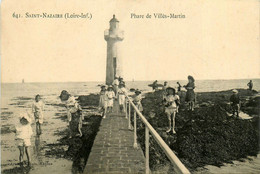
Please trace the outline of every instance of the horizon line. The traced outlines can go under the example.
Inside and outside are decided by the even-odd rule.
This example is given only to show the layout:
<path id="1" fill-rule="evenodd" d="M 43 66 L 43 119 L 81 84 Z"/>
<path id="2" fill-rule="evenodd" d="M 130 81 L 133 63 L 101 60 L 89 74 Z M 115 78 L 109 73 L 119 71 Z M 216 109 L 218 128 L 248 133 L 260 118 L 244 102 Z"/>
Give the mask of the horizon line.
<path id="1" fill-rule="evenodd" d="M 24 83 L 78 83 L 95 82 L 106 82 L 104 81 L 95 81 L 90 80 L 88 81 L 48 81 L 50 82 L 44 81 L 30 81 L 26 82 L 26 80 Z M 205 80 L 203 81 L 216 80 L 250 80 L 250 79 L 254 80 L 258 80 L 259 79 L 260 81 L 260 78 L 254 77 L 256 78 L 240 78 L 224 79 L 226 78 L 220 79 L 196 79 L 196 81 L 200 81 Z M 184 81 L 188 79 L 173 79 L 169 80 L 163 79 L 157 80 L 159 79 L 155 79 L 153 80 L 134 80 L 134 82 L 147 81 L 156 81 L 154 80 L 163 81 Z M 1 82 L 1 84 L 17 83 L 21 83 L 23 82 Z M 133 81 L 128 79 L 126 80 L 124 81 L 126 82 L 131 82 Z"/>

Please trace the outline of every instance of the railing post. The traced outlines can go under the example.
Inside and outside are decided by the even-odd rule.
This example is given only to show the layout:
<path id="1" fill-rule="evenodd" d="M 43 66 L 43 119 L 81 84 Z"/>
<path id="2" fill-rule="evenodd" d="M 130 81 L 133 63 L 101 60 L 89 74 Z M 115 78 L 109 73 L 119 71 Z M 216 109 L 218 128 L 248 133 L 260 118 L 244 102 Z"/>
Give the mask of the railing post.
<path id="1" fill-rule="evenodd" d="M 128 120 L 128 129 L 132 130 L 130 129 L 132 129 L 131 122 L 131 104 L 129 100 L 129 107 L 128 105 L 129 109 Z"/>
<path id="2" fill-rule="evenodd" d="M 136 123 L 137 125 L 136 120 L 136 112 L 134 109 L 134 148 L 137 148 L 137 126 Z"/>
<path id="3" fill-rule="evenodd" d="M 150 173 L 149 164 L 149 130 L 147 126 L 145 126 L 145 157 L 146 157 L 145 161 L 146 159 L 145 164 L 145 173 L 148 174 Z"/>
<path id="4" fill-rule="evenodd" d="M 128 118 L 127 113 L 127 98 L 125 98 L 125 107 L 124 105 L 125 116 L 126 120 Z"/>

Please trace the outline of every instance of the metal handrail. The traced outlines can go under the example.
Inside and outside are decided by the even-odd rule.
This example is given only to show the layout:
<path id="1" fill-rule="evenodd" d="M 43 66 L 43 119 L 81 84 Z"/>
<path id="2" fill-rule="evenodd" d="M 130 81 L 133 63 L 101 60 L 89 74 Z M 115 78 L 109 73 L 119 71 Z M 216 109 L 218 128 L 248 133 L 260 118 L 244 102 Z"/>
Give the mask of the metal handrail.
<path id="1" fill-rule="evenodd" d="M 144 124 L 145 126 L 145 158 L 146 156 L 145 164 L 146 174 L 150 173 L 149 164 L 149 133 L 151 133 L 151 134 L 164 152 L 167 156 L 173 165 L 175 170 L 177 173 L 186 174 L 190 174 L 189 170 L 187 169 L 179 159 L 173 152 L 160 136 L 156 131 L 146 119 L 135 105 L 127 95 L 125 95 L 127 99 L 126 101 L 125 99 L 126 119 L 127 117 L 127 101 L 129 101 L 129 109 L 128 118 L 129 126 L 128 124 L 129 129 L 132 129 L 130 124 L 131 114 L 131 105 L 134 109 L 134 148 L 137 148 L 137 141 L 136 122 L 136 112 Z"/>

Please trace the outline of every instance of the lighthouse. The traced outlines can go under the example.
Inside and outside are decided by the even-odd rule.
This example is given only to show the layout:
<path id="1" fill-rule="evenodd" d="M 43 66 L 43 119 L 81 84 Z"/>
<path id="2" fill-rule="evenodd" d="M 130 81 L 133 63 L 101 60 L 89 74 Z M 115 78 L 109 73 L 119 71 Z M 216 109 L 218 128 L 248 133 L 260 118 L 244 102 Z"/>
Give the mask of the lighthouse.
<path id="1" fill-rule="evenodd" d="M 107 56 L 106 75 L 106 83 L 107 85 L 111 85 L 116 76 L 118 77 L 121 76 L 122 78 L 122 59 L 120 51 L 120 46 L 121 42 L 124 38 L 124 34 L 122 30 L 119 29 L 119 23 L 118 18 L 117 20 L 114 14 L 113 17 L 110 21 L 110 28 L 104 31 L 104 39 L 106 40 L 107 44 Z"/>

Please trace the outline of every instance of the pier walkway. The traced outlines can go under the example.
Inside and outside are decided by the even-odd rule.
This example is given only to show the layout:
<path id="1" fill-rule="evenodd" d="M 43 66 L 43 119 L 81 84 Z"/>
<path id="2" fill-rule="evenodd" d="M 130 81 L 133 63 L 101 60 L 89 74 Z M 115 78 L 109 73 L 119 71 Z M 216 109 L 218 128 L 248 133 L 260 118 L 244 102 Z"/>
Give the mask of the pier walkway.
<path id="1" fill-rule="evenodd" d="M 114 112 L 108 114 L 106 118 L 102 120 L 99 130 L 92 147 L 91 152 L 84 170 L 84 174 L 99 173 L 109 173 L 113 174 L 120 173 L 145 173 L 145 159 L 142 150 L 139 148 L 135 150 L 133 146 L 134 142 L 134 136 L 133 131 L 128 130 L 128 122 L 123 113 L 118 113 L 118 104 L 116 100 L 115 102 Z"/>

